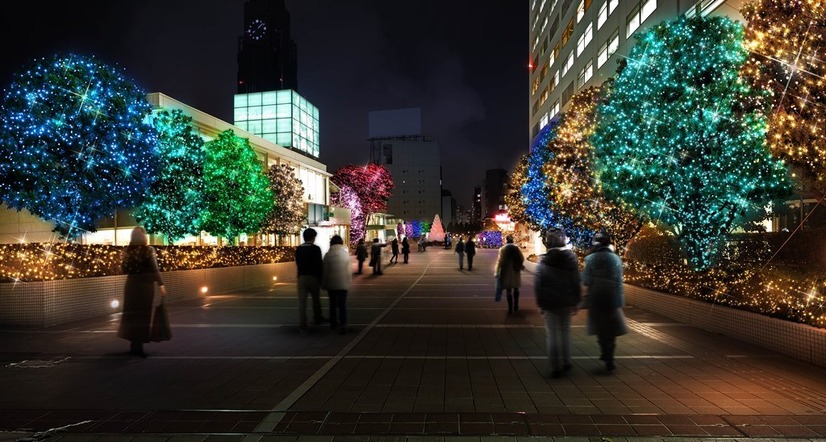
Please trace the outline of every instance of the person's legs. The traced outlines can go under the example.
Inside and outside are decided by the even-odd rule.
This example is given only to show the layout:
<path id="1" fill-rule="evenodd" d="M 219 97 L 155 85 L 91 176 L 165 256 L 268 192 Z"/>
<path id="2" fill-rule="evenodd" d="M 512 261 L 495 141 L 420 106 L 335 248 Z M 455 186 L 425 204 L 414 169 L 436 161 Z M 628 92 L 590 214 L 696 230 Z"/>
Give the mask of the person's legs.
<path id="1" fill-rule="evenodd" d="M 358 268 L 357 273 L 362 275 L 363 267 L 364 260 L 358 260 Z"/>
<path id="2" fill-rule="evenodd" d="M 513 311 L 513 290 L 511 289 L 506 289 L 506 297 L 508 305 L 508 314 L 511 314 Z"/>
<path id="3" fill-rule="evenodd" d="M 328 290 L 329 308 L 329 320 L 331 329 L 336 329 L 338 322 L 337 317 L 338 319 L 338 298 L 340 291 L 336 290 Z"/>
<path id="4" fill-rule="evenodd" d="M 312 295 L 313 311 L 315 325 L 319 325 L 326 320 L 323 316 L 321 303 L 320 298 L 320 283 L 316 277 L 310 277 L 311 281 L 309 284 L 309 293 Z"/>
<path id="5" fill-rule="evenodd" d="M 459 267 L 460 270 L 464 269 L 463 268 L 464 255 L 460 253 L 456 255 L 458 255 Z"/>
<path id="6" fill-rule="evenodd" d="M 598 340 L 605 365 L 607 371 L 613 371 L 615 368 L 614 362 L 615 336 L 603 335 L 598 335 Z"/>
<path id="7" fill-rule="evenodd" d="M 519 289 L 514 287 L 513 292 L 513 312 L 516 313 L 519 311 Z"/>
<path id="8" fill-rule="evenodd" d="M 304 276 L 299 276 L 297 283 L 297 294 L 299 306 L 298 308 L 300 329 L 303 331 L 307 329 L 308 325 L 306 310 L 307 306 L 307 295 L 309 292 L 307 285 L 307 279 L 312 277 Z"/>
<path id="9" fill-rule="evenodd" d="M 473 265 L 473 261 L 474 255 L 469 255 L 471 254 L 467 255 L 468 266 L 468 270 L 472 270 Z"/>
<path id="10" fill-rule="evenodd" d="M 139 341 L 135 340 L 129 342 L 131 342 L 130 350 L 130 354 L 137 356 L 139 356 L 145 358 L 146 356 L 143 349 L 143 343 Z"/>
<path id="11" fill-rule="evenodd" d="M 404 255 L 404 263 L 406 264 L 408 263 L 409 255 L 410 254 L 406 253 Z"/>
<path id="12" fill-rule="evenodd" d="M 543 312 L 545 324 L 546 336 L 546 348 L 549 364 L 551 371 L 551 377 L 559 377 L 561 374 L 560 354 L 560 349 L 558 344 L 559 340 L 559 328 L 560 326 L 559 315 L 552 311 L 547 310 Z"/>
<path id="13" fill-rule="evenodd" d="M 571 309 L 569 308 L 560 309 L 558 320 L 559 322 L 559 330 L 561 345 L 561 350 L 562 368 L 566 373 L 572 369 L 571 348 L 571 337 L 570 333 L 571 321 Z"/>
<path id="14" fill-rule="evenodd" d="M 339 311 L 339 332 L 342 334 L 346 333 L 347 329 L 347 311 L 346 306 L 347 296 L 347 292 L 348 291 L 344 290 L 339 292 L 337 299 Z"/>

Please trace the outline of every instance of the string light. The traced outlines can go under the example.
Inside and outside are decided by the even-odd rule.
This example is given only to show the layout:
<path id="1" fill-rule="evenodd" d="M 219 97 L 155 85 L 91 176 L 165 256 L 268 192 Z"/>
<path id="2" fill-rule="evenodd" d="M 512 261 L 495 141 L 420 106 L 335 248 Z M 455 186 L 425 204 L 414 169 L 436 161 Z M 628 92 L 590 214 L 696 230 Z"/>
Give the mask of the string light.
<path id="1" fill-rule="evenodd" d="M 591 141 L 594 145 L 597 174 L 608 197 L 628 205 L 642 218 L 652 220 L 669 227 L 678 240 L 692 268 L 702 270 L 711 268 L 719 256 L 727 234 L 743 220 L 737 218 L 746 211 L 764 207 L 770 200 L 787 195 L 790 187 L 784 163 L 773 158 L 765 144 L 766 120 L 761 103 L 765 95 L 739 79 L 739 71 L 748 56 L 742 44 L 742 26 L 726 17 L 695 17 L 661 23 L 641 35 L 628 57 L 628 65 L 618 74 L 607 100 L 598 107 L 598 123 Z"/>
<path id="2" fill-rule="evenodd" d="M 290 235 L 298 233 L 306 217 L 303 200 L 303 191 L 302 183 L 295 175 L 295 170 L 291 167 L 284 164 L 270 166 L 267 174 L 274 200 L 273 207 L 262 230 L 263 233 L 282 235 Z"/>
<path id="3" fill-rule="evenodd" d="M 151 109 L 145 92 L 126 79 L 116 70 L 92 58 L 71 55 L 38 60 L 16 74 L 5 94 L 0 114 L 0 199 L 13 209 L 26 209 L 38 217 L 55 224 L 55 230 L 71 240 L 86 231 L 95 231 L 95 221 L 112 215 L 117 208 L 138 206 L 157 171 L 156 130 L 145 120 Z"/>

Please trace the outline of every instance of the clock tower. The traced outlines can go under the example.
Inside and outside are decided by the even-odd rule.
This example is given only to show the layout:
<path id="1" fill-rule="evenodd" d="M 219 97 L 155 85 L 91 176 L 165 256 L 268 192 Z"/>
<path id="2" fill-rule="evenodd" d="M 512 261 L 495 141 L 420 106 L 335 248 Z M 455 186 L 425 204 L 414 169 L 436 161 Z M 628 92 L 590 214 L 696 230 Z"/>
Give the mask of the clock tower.
<path id="1" fill-rule="evenodd" d="M 297 91 L 297 60 L 296 45 L 290 35 L 290 16 L 285 5 L 285 0 L 248 0 L 244 5 L 244 33 L 239 39 L 237 93 L 247 93 L 289 89 Z"/>

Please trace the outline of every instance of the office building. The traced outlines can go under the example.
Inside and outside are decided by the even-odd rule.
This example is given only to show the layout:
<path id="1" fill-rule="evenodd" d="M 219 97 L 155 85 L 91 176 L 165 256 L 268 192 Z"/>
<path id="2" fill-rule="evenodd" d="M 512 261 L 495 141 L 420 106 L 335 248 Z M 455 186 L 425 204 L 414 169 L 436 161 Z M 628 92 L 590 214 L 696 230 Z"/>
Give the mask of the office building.
<path id="1" fill-rule="evenodd" d="M 531 0 L 530 21 L 530 47 L 532 60 L 529 87 L 530 137 L 532 138 L 559 113 L 564 110 L 575 93 L 581 89 L 599 85 L 616 74 L 617 61 L 628 54 L 635 43 L 634 34 L 661 22 L 673 19 L 682 14 L 724 15 L 743 22 L 739 10 L 746 1 L 738 0 Z"/>
<path id="2" fill-rule="evenodd" d="M 508 172 L 504 169 L 491 169 L 486 171 L 484 186 L 484 218 L 494 218 L 499 213 L 508 211 L 505 199 L 508 189 Z"/>
<path id="3" fill-rule="evenodd" d="M 421 110 L 417 108 L 401 109 L 369 112 L 369 120 L 370 162 L 384 165 L 389 170 L 395 186 L 388 204 L 387 213 L 406 221 L 418 220 L 431 222 L 436 214 L 442 216 L 441 163 L 439 145 L 436 140 L 422 135 L 421 120 Z"/>

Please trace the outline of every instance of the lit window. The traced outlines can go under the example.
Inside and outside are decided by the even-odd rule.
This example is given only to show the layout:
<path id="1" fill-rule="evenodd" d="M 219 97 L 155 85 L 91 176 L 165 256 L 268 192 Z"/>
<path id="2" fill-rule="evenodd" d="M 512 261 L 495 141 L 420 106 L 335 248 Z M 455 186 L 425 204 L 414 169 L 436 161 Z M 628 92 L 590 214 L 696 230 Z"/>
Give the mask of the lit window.
<path id="1" fill-rule="evenodd" d="M 630 38 L 633 34 L 640 26 L 640 14 L 639 5 L 633 9 L 631 14 L 627 17 L 627 29 L 626 38 Z"/>
<path id="2" fill-rule="evenodd" d="M 610 57 L 616 52 L 618 48 L 619 38 L 618 29 L 616 29 L 609 40 L 608 47 L 608 57 Z"/>
<path id="3" fill-rule="evenodd" d="M 643 0 L 640 9 L 640 23 L 644 22 L 657 8 L 657 0 Z"/>
<path id="4" fill-rule="evenodd" d="M 543 9 L 547 1 L 548 0 L 543 0 L 542 3 L 541 2 L 538 12 L 539 10 L 540 14 Z"/>
<path id="5" fill-rule="evenodd" d="M 598 13 L 597 24 L 598 31 L 607 20 L 608 16 L 608 3 L 604 3 L 606 4 L 603 4 Z"/>
<path id="6" fill-rule="evenodd" d="M 562 68 L 561 76 L 565 76 L 569 69 L 573 66 L 574 60 L 574 55 L 572 51 L 567 58 Z"/>
<path id="7" fill-rule="evenodd" d="M 560 73 L 558 69 L 556 72 L 555 70 L 553 81 L 554 86 L 558 85 L 560 81 Z"/>
<path id="8" fill-rule="evenodd" d="M 559 101 L 556 101 L 553 106 L 552 106 L 550 111 L 550 115 L 554 115 L 554 116 L 559 113 L 560 107 Z"/>
<path id="9" fill-rule="evenodd" d="M 608 49 L 608 42 L 605 42 L 600 48 L 598 52 L 597 59 L 597 68 L 600 68 L 607 62 L 608 58 L 607 47 Z"/>
<path id="10" fill-rule="evenodd" d="M 617 9 L 619 2 L 619 0 L 610 0 L 608 1 L 609 5 L 609 15 L 615 10 Z"/>
<path id="11" fill-rule="evenodd" d="M 593 24 L 589 22 L 589 24 L 585 31 L 579 38 L 577 44 L 577 48 L 576 52 L 577 56 L 581 55 L 581 54 L 588 45 L 592 39 L 593 33 Z"/>
<path id="12" fill-rule="evenodd" d="M 576 18 L 577 23 L 579 23 L 584 16 L 585 12 L 585 0 L 580 0 L 580 2 L 577 9 Z"/>
<path id="13" fill-rule="evenodd" d="M 584 85 L 593 75 L 593 62 L 589 60 L 585 67 L 579 72 L 578 77 L 578 82 L 580 86 Z"/>

